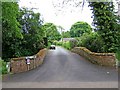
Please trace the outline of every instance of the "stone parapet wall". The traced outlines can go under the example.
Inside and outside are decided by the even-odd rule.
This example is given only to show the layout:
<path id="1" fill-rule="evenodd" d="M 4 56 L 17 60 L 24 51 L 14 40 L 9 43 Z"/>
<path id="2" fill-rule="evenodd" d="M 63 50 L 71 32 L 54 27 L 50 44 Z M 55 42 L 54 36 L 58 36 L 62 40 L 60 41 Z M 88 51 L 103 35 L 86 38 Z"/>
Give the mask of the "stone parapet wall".
<path id="1" fill-rule="evenodd" d="M 116 65 L 116 61 L 115 54 L 113 53 L 96 53 L 92 52 L 84 47 L 76 47 L 71 50 L 71 51 L 80 55 L 84 57 L 90 61 L 91 62 L 95 64 L 101 65 L 104 66 L 108 66 L 115 67 Z"/>
<path id="2" fill-rule="evenodd" d="M 11 73 L 16 73 L 25 72 L 33 69 L 37 67 L 42 64 L 47 52 L 47 51 L 46 47 L 45 49 L 40 50 L 37 54 L 33 56 L 35 58 L 30 58 L 30 64 L 27 64 L 26 59 L 26 57 L 14 58 L 11 59 L 10 65 Z"/>

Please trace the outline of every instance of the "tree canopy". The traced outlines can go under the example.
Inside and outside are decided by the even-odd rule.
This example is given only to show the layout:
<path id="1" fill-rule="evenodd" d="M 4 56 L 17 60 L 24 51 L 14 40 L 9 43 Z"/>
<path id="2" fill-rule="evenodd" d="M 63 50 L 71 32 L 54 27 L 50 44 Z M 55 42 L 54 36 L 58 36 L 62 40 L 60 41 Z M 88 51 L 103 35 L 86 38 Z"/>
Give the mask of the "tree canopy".
<path id="1" fill-rule="evenodd" d="M 40 16 L 41 18 L 40 13 L 35 13 L 31 10 L 25 8 L 21 8 L 23 9 L 20 9 L 20 13 L 18 17 L 18 21 L 20 22 L 21 26 L 21 31 L 23 35 L 24 38 L 22 39 L 19 48 L 20 46 L 21 50 L 26 51 L 23 53 L 22 51 L 23 55 L 31 54 L 29 55 L 31 55 L 38 52 L 38 50 L 43 48 L 44 47 L 43 42 L 44 44 L 43 40 L 44 34 L 42 27 L 42 19 L 41 21 Z M 32 50 L 31 48 L 32 46 Z"/>
<path id="2" fill-rule="evenodd" d="M 92 30 L 91 26 L 87 23 L 85 22 L 80 21 L 78 22 L 77 22 L 71 26 L 70 33 L 71 37 L 79 37 L 83 35 L 85 33 L 90 33 Z"/>
<path id="3" fill-rule="evenodd" d="M 60 32 L 57 30 L 57 26 L 52 23 L 46 23 L 43 25 L 45 36 L 46 37 L 47 37 L 50 42 L 54 41 L 55 40 L 60 40 L 61 36 Z"/>
<path id="4" fill-rule="evenodd" d="M 22 39 L 23 37 L 21 32 L 20 29 L 21 26 L 16 18 L 17 18 L 17 16 L 19 13 L 18 9 L 19 10 L 18 4 L 15 2 L 2 2 L 2 35 L 3 33 L 2 38 L 2 57 L 5 58 L 9 57 L 9 58 L 14 56 L 15 55 L 16 39 Z"/>
<path id="5" fill-rule="evenodd" d="M 70 38 L 71 37 L 70 32 L 71 31 L 65 31 L 67 32 L 62 32 L 63 38 Z"/>
<path id="6" fill-rule="evenodd" d="M 93 11 L 93 16 L 94 20 L 93 22 L 95 27 L 96 27 L 95 29 L 101 37 L 104 42 L 104 46 L 101 47 L 102 50 L 103 48 L 104 52 L 114 52 L 120 48 L 120 24 L 118 24 L 117 20 L 118 22 L 118 20 L 116 15 L 115 15 L 113 2 L 92 2 L 90 3 L 89 4 L 89 5 Z"/>
<path id="7" fill-rule="evenodd" d="M 40 13 L 35 13 L 31 10 L 29 10 L 26 8 L 21 8 L 21 10 L 16 2 L 2 2 L 2 34 L 3 32 L 2 39 L 3 39 L 2 46 L 2 58 L 5 60 L 9 58 L 17 57 L 22 56 L 33 55 L 39 51 L 40 49 L 44 48 L 44 44 L 43 37 L 44 33 L 42 27 L 42 20 L 40 18 Z"/>

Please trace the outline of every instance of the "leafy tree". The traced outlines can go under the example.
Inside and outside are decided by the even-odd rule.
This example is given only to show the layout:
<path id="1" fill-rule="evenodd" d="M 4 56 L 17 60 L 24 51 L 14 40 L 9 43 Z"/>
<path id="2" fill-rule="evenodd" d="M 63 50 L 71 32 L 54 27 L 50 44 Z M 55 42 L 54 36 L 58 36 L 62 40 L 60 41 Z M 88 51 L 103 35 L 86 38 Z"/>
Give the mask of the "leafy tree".
<path id="1" fill-rule="evenodd" d="M 64 39 L 63 35 L 64 29 L 63 27 L 59 25 L 58 27 L 57 25 L 57 29 L 61 32 L 61 39 L 63 42 L 63 37 Z"/>
<path id="2" fill-rule="evenodd" d="M 96 27 L 95 31 L 98 32 L 99 35 L 102 40 L 103 44 L 103 46 L 101 48 L 102 51 L 107 52 L 115 52 L 120 50 L 120 42 L 119 44 L 120 40 L 120 18 L 116 18 L 114 11 L 114 7 L 113 2 L 108 2 L 111 0 L 94 0 L 97 2 L 93 2 L 93 0 L 86 0 L 87 1 L 89 2 L 89 7 L 90 5 L 92 12 L 93 10 L 94 26 Z M 69 5 L 69 1 L 70 2 L 74 3 L 72 4 L 73 6 L 74 7 L 81 6 L 80 3 L 79 5 L 80 0 L 77 1 L 73 0 L 68 0 L 64 1 L 64 0 L 61 2 L 59 2 L 59 5 L 56 5 L 54 4 L 55 9 L 56 8 L 61 7 L 63 9 L 68 3 Z M 74 32 L 76 31 L 72 32 L 71 31 L 72 37 L 75 37 L 80 35 L 76 35 Z M 82 8 L 84 7 L 85 1 L 85 0 L 81 0 L 83 1 L 82 6 Z M 73 4 L 77 4 L 75 5 L 73 5 Z M 120 0 L 115 0 L 118 1 Z M 103 2 L 100 2 L 101 1 Z"/>
<path id="3" fill-rule="evenodd" d="M 115 52 L 120 46 L 120 26 L 117 21 L 117 17 L 115 15 L 114 11 L 114 7 L 113 2 L 91 2 L 89 6 L 90 6 L 93 11 L 94 23 L 95 28 L 96 26 L 95 32 L 96 30 L 101 37 L 104 43 L 104 46 L 102 47 L 105 53 L 106 52 Z"/>
<path id="4" fill-rule="evenodd" d="M 20 44 L 19 47 L 19 49 L 20 47 L 22 52 L 17 52 L 17 54 L 18 56 L 23 55 L 32 55 L 38 52 L 38 50 L 43 48 L 44 46 L 43 37 L 44 33 L 42 27 L 42 20 L 40 18 L 40 13 L 35 13 L 31 10 L 29 10 L 26 8 L 22 8 L 21 10 L 20 8 L 20 13 L 18 17 L 18 19 L 22 27 L 21 26 L 21 31 L 23 35 L 24 38 L 22 39 Z"/>
<path id="5" fill-rule="evenodd" d="M 52 42 L 56 40 L 60 40 L 61 36 L 58 30 L 57 29 L 56 25 L 55 25 L 52 23 L 47 23 L 43 25 L 45 36 L 46 37 L 47 37 L 50 42 Z"/>
<path id="6" fill-rule="evenodd" d="M 17 18 L 18 13 L 19 14 L 18 10 L 19 10 L 18 4 L 15 2 L 2 2 L 2 42 L 3 40 L 2 45 L 2 58 L 6 59 L 7 58 L 13 57 L 15 56 L 16 48 L 18 44 L 17 45 L 16 39 L 22 39 L 23 37 L 20 31 L 20 27 L 21 27 L 19 23 L 16 18 Z"/>
<path id="7" fill-rule="evenodd" d="M 67 32 L 62 32 L 63 38 L 70 38 L 71 36 L 70 35 L 70 31 L 65 31 Z"/>
<path id="8" fill-rule="evenodd" d="M 92 31 L 91 27 L 88 23 L 84 22 L 77 22 L 71 26 L 70 33 L 71 37 L 79 37 L 83 35 L 85 33 L 90 33 Z"/>
<path id="9" fill-rule="evenodd" d="M 79 47 L 80 46 L 85 47 L 92 51 L 93 52 L 103 52 L 102 48 L 103 46 L 104 41 L 103 43 L 103 41 L 97 32 L 93 32 L 89 34 L 87 33 L 83 34 L 79 39 L 79 37 L 75 38 L 77 39 L 77 46 Z"/>

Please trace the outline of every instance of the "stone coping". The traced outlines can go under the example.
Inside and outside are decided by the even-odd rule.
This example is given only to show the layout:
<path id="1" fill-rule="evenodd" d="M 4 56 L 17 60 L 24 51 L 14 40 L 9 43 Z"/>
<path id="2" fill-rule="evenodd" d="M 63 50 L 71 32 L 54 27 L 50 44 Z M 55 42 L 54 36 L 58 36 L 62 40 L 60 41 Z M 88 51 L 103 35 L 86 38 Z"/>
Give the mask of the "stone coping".
<path id="1" fill-rule="evenodd" d="M 107 66 L 116 67 L 116 60 L 115 53 L 98 53 L 92 52 L 86 48 L 84 47 L 74 47 L 71 51 L 78 54 L 82 56 L 91 62 L 95 64 L 102 65 L 103 66 Z"/>
<path id="2" fill-rule="evenodd" d="M 75 49 L 80 49 L 86 52 L 86 53 L 98 56 L 115 56 L 115 53 L 98 53 L 92 52 L 86 48 L 84 47 L 75 47 Z"/>
<path id="3" fill-rule="evenodd" d="M 32 56 L 21 57 L 17 58 L 12 58 L 10 62 L 10 71 L 12 74 L 24 72 L 31 70 L 38 67 L 38 66 L 42 64 L 47 53 L 47 49 L 45 48 L 43 49 L 42 49 L 36 54 Z M 28 58 L 30 59 L 27 59 Z"/>

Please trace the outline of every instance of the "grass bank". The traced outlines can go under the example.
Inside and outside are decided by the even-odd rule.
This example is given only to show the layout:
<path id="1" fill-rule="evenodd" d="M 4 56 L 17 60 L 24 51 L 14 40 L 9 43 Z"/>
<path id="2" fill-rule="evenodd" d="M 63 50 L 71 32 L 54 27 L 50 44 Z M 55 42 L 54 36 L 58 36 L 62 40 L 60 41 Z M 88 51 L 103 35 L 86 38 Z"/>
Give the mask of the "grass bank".
<path id="1" fill-rule="evenodd" d="M 4 62 L 4 61 L 0 59 L 0 73 L 3 74 L 7 74 L 8 72 L 7 71 L 7 67 L 6 69 L 7 62 Z"/>
<path id="2" fill-rule="evenodd" d="M 120 51 L 117 51 L 115 54 L 118 61 L 120 62 Z"/>

